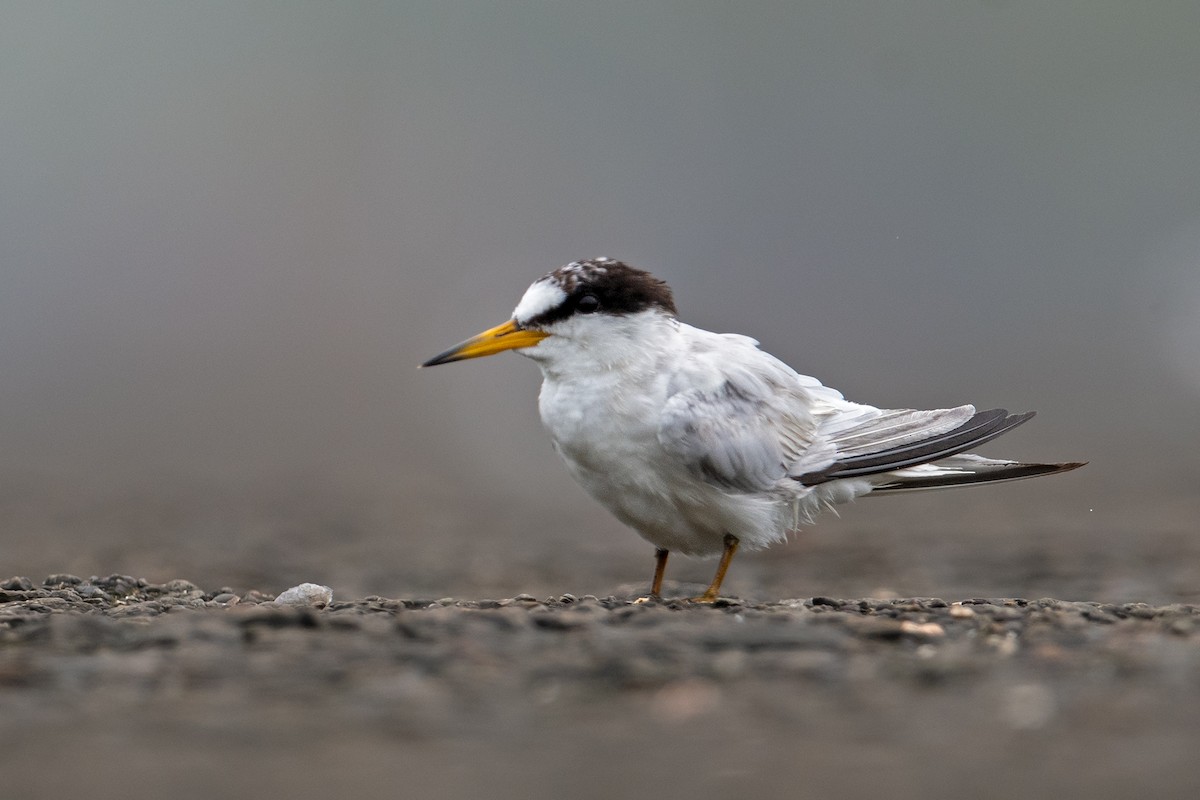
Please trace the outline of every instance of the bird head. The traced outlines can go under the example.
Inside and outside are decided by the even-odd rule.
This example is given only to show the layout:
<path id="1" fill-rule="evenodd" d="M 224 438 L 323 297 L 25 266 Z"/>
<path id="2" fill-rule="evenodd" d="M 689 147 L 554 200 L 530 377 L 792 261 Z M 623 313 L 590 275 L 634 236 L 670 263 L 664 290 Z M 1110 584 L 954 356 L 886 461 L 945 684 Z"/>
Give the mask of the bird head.
<path id="1" fill-rule="evenodd" d="M 601 259 L 573 262 L 549 273 L 532 284 L 514 310 L 511 319 L 470 338 L 423 363 L 424 367 L 490 355 L 507 350 L 516 350 L 544 364 L 568 354 L 588 350 L 603 350 L 626 338 L 630 328 L 648 317 L 673 319 L 676 313 L 671 291 L 667 284 L 648 273 L 611 259 Z"/>

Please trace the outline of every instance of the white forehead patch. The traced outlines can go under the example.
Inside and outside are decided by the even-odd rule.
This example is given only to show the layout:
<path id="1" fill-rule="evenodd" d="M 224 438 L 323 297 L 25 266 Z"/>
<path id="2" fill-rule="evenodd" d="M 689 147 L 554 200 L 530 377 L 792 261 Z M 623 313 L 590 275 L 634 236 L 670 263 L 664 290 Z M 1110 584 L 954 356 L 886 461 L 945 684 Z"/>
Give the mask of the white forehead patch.
<path id="1" fill-rule="evenodd" d="M 561 305 L 567 298 L 566 292 L 553 281 L 541 278 L 530 286 L 513 312 L 513 318 L 520 322 L 524 322 Z"/>

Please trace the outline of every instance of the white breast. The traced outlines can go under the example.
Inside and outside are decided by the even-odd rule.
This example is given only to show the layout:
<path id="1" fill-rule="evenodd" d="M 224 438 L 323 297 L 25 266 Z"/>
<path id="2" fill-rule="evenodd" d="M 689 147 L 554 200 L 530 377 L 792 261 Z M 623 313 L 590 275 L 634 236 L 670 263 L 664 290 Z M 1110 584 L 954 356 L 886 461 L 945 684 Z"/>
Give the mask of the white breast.
<path id="1" fill-rule="evenodd" d="M 545 375 L 538 406 L 541 417 L 570 472 L 583 488 L 618 518 L 656 546 L 688 554 L 720 553 L 726 531 L 735 534 L 747 548 L 762 547 L 786 537 L 793 513 L 787 499 L 726 491 L 695 476 L 659 443 L 658 433 L 673 371 L 669 363 L 682 349 L 672 344 L 674 338 L 660 330 L 657 337 L 641 339 L 659 343 L 658 353 L 641 352 L 638 358 L 614 364 L 599 353 L 590 365 L 577 352 L 564 359 L 538 359 Z M 563 362 L 572 365 L 569 371 L 561 368 Z"/>

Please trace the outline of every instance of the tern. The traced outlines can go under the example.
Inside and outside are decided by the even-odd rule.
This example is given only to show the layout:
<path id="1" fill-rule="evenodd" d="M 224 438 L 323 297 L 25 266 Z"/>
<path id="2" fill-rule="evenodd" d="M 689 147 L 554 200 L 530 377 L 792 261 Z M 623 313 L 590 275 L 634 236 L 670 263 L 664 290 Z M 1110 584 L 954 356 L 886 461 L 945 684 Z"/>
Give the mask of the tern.
<path id="1" fill-rule="evenodd" d="M 427 367 L 513 350 L 534 360 L 542 371 L 539 414 L 570 474 L 594 499 L 655 547 L 656 563 L 649 596 L 659 597 L 669 553 L 703 556 L 721 555 L 713 581 L 695 602 L 714 602 L 738 546 L 756 550 L 781 541 L 823 510 L 868 494 L 893 493 L 1022 479 L 1074 470 L 1084 463 L 1026 463 L 977 456 L 966 452 L 1028 421 L 1035 413 L 1009 414 L 1004 408 L 977 412 L 973 404 L 935 410 L 885 409 L 846 401 L 841 393 L 797 372 L 744 335 L 715 333 L 680 322 L 669 285 L 647 272 L 607 258 L 568 263 L 532 283 L 508 320 L 422 363 Z"/>

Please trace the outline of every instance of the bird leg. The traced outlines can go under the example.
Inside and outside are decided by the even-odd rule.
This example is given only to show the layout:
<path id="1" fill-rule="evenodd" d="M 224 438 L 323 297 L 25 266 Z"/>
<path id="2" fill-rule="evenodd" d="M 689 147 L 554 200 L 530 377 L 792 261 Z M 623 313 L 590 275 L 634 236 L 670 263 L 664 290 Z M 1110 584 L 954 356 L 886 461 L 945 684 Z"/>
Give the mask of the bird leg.
<path id="1" fill-rule="evenodd" d="M 740 542 L 738 538 L 728 533 L 724 537 L 724 549 L 714 577 L 710 585 L 700 597 L 692 598 L 694 602 L 703 603 L 714 603 L 718 598 L 719 590 L 729 566 L 738 548 Z"/>
<path id="2" fill-rule="evenodd" d="M 655 550 L 656 565 L 649 595 L 652 599 L 661 597 L 661 590 L 667 562 L 669 554 L 669 550 L 661 548 Z"/>
<path id="3" fill-rule="evenodd" d="M 642 603 L 651 600 L 659 600 L 662 595 L 662 576 L 664 576 L 667 570 L 667 558 L 672 552 L 663 547 L 654 548 L 654 579 L 650 583 L 650 593 L 645 597 L 639 597 L 633 602 L 638 602 Z"/>
<path id="4" fill-rule="evenodd" d="M 635 599 L 632 603 L 639 604 L 643 604 L 657 600 L 661 600 L 661 590 L 667 562 L 669 554 L 669 550 L 662 548 L 656 548 L 655 552 L 656 564 L 655 570 L 649 594 Z"/>

